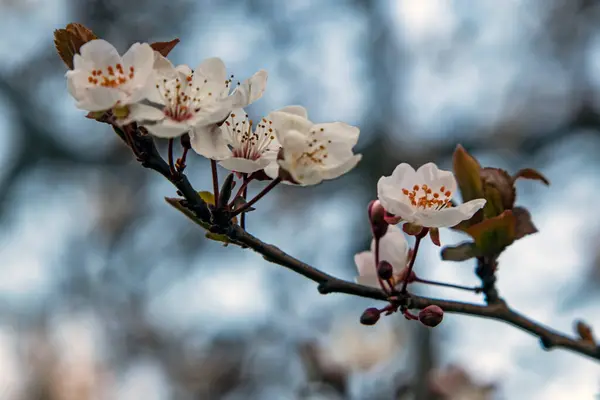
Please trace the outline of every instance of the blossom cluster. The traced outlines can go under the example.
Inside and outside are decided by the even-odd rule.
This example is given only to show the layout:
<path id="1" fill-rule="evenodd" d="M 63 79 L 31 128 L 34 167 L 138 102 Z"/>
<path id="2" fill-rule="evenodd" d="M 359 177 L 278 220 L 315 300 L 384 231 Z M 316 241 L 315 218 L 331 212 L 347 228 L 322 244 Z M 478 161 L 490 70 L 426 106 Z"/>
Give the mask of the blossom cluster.
<path id="1" fill-rule="evenodd" d="M 353 150 L 359 139 L 360 129 L 342 122 L 315 123 L 309 120 L 307 110 L 299 105 L 284 106 L 255 121 L 250 120 L 244 108 L 262 98 L 267 88 L 268 72 L 262 69 L 236 85 L 220 57 L 207 58 L 193 69 L 187 65 L 175 65 L 167 58 L 169 51 L 179 42 L 135 43 L 122 55 L 109 43 L 79 24 L 69 24 L 66 28 L 55 32 L 55 41 L 59 54 L 70 70 L 66 73 L 68 91 L 74 97 L 77 107 L 89 112 L 88 116 L 110 124 L 138 156 L 149 153 L 136 147 L 148 135 L 169 140 L 169 171 L 161 170 L 174 182 L 179 182 L 189 149 L 211 160 L 213 192 L 201 192 L 197 194 L 208 206 L 206 216 L 199 217 L 177 198 L 168 202 L 208 230 L 207 237 L 231 244 L 231 236 L 222 233 L 236 224 L 240 215 L 240 228 L 245 229 L 245 214 L 253 210 L 252 206 L 279 183 L 306 186 L 337 178 L 353 169 L 362 158 Z M 428 236 L 435 245 L 440 246 L 439 228 L 459 229 L 471 236 L 472 240 L 442 249 L 442 260 L 461 261 L 474 258 L 494 261 L 505 248 L 522 237 L 537 232 L 527 209 L 515 205 L 515 181 L 520 178 L 533 179 L 548 184 L 547 179 L 536 170 L 525 168 L 512 175 L 502 169 L 484 167 L 459 144 L 453 156 L 453 171 L 440 170 L 434 163 L 427 163 L 416 169 L 405 163 L 398 165 L 389 176 L 382 176 L 377 183 L 377 199 L 369 203 L 368 212 L 372 238 L 371 249 L 355 255 L 358 284 L 380 288 L 390 301 L 384 309 L 368 308 L 360 319 L 367 325 L 376 323 L 380 317 L 400 310 L 407 319 L 418 320 L 426 326 L 436 326 L 443 319 L 443 310 L 435 305 L 424 307 L 417 317 L 409 312 L 406 300 L 408 284 L 416 282 L 481 292 L 484 288 L 473 288 L 422 279 L 415 274 L 414 266 L 421 241 Z M 269 184 L 252 199 L 246 200 L 248 185 L 252 180 L 271 180 Z M 180 137 L 184 149 L 181 159 L 173 160 L 173 140 Z M 231 171 L 220 190 L 216 164 Z M 242 181 L 237 193 L 232 197 L 235 176 Z M 406 236 L 414 236 L 414 247 L 410 248 Z M 455 201 L 459 191 L 463 203 Z M 494 274 L 492 267 L 485 273 Z"/>
<path id="2" fill-rule="evenodd" d="M 209 57 L 193 69 L 186 65 L 175 65 L 147 43 L 134 43 L 122 57 L 114 46 L 102 39 L 93 39 L 82 45 L 72 62 L 73 68 L 66 73 L 69 93 L 74 97 L 78 108 L 96 113 L 111 112 L 117 125 L 123 126 L 134 123 L 144 128 L 154 137 L 171 139 L 188 134 L 191 148 L 198 154 L 215 161 L 225 168 L 240 174 L 250 174 L 261 170 L 269 177 L 300 185 L 313 185 L 325 180 L 336 178 L 352 169 L 361 160 L 361 155 L 354 154 L 352 149 L 358 140 L 359 129 L 341 122 L 315 124 L 309 120 L 306 109 L 300 106 L 288 106 L 272 112 L 254 123 L 249 119 L 243 108 L 262 98 L 266 88 L 268 75 L 263 69 L 237 85 L 233 85 L 233 75 L 228 75 L 223 60 Z"/>

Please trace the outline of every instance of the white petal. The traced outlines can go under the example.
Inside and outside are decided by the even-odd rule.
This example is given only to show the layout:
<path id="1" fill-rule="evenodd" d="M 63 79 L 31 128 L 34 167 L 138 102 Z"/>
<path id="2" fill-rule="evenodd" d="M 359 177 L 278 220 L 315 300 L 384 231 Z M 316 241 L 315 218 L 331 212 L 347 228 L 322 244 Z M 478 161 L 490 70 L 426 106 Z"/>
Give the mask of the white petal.
<path id="1" fill-rule="evenodd" d="M 305 135 L 307 135 L 313 124 L 308 119 L 289 113 L 278 111 L 270 113 L 270 118 L 273 122 L 273 127 L 280 143 L 283 143 L 281 136 L 286 135 L 288 131 L 296 131 Z"/>
<path id="2" fill-rule="evenodd" d="M 220 161 L 219 164 L 226 169 L 237 172 L 244 173 L 250 173 L 264 169 L 268 164 L 269 166 L 269 161 L 261 158 L 257 160 L 251 160 L 244 158 L 233 157 Z"/>
<path id="3" fill-rule="evenodd" d="M 80 49 L 81 56 L 85 62 L 90 62 L 97 68 L 103 68 L 110 65 L 115 65 L 121 62 L 121 58 L 118 52 L 112 44 L 102 39 L 95 39 L 84 44 Z"/>
<path id="4" fill-rule="evenodd" d="M 393 267 L 394 273 L 398 273 L 401 269 L 405 267 L 407 262 L 409 246 L 404 233 L 401 229 L 396 226 L 389 226 L 387 231 L 380 241 L 380 260 L 389 262 Z M 373 240 L 371 246 L 371 251 L 374 251 L 375 242 Z"/>
<path id="5" fill-rule="evenodd" d="M 313 167 L 304 167 L 299 165 L 295 165 L 287 160 L 277 160 L 280 167 L 289 172 L 292 177 L 299 185 L 304 186 L 315 185 L 320 183 L 323 181 L 323 177 L 318 169 Z"/>
<path id="6" fill-rule="evenodd" d="M 365 251 L 355 254 L 354 259 L 357 269 L 359 276 L 367 276 L 372 275 L 376 276 L 377 272 L 376 271 L 374 259 L 374 254 L 370 251 Z"/>
<path id="7" fill-rule="evenodd" d="M 189 130 L 189 126 L 183 123 L 175 122 L 169 119 L 163 119 L 163 120 L 154 124 L 147 124 L 143 125 L 152 135 L 163 138 L 173 138 L 181 136 Z"/>
<path id="8" fill-rule="evenodd" d="M 162 75 L 173 77 L 175 74 L 175 68 L 169 59 L 163 56 L 158 52 L 154 50 L 154 62 L 153 67 L 156 72 Z"/>
<path id="9" fill-rule="evenodd" d="M 297 105 L 291 105 L 293 106 L 289 106 L 283 107 L 283 108 L 276 111 L 280 112 L 283 112 L 295 115 L 300 117 L 306 119 L 308 118 L 308 114 L 306 109 L 304 107 Z M 268 115 L 267 119 L 272 120 Z"/>
<path id="10" fill-rule="evenodd" d="M 439 169 L 436 164 L 430 162 L 423 165 L 416 171 L 417 180 L 422 184 L 426 184 L 431 187 L 435 191 L 441 187 L 445 187 L 445 191 L 450 191 L 451 193 L 455 193 L 457 184 L 454 176 L 452 172 Z"/>
<path id="11" fill-rule="evenodd" d="M 232 94 L 232 107 L 236 108 L 241 107 L 245 107 L 248 105 L 261 98 L 265 90 L 268 77 L 268 73 L 264 70 L 260 70 L 251 77 L 238 86 Z"/>
<path id="12" fill-rule="evenodd" d="M 426 227 L 453 227 L 462 221 L 470 219 L 475 213 L 485 205 L 486 201 L 485 199 L 475 199 L 461 205 L 444 209 L 438 211 L 428 210 L 419 211 L 415 216 L 419 224 Z"/>
<path id="13" fill-rule="evenodd" d="M 75 54 L 73 59 L 73 63 L 74 67 L 73 70 L 87 70 L 93 67 L 90 62 L 86 62 L 80 54 Z"/>
<path id="14" fill-rule="evenodd" d="M 144 87 L 150 76 L 153 70 L 155 60 L 154 51 L 148 43 L 134 43 L 123 56 L 123 64 L 126 72 L 128 72 L 130 67 L 134 67 L 134 77 L 132 81 L 132 85 L 140 87 Z"/>
<path id="15" fill-rule="evenodd" d="M 82 94 L 76 107 L 89 111 L 103 111 L 111 108 L 123 97 L 123 93 L 119 90 L 114 88 L 98 87 L 91 88 L 86 88 Z"/>
<path id="16" fill-rule="evenodd" d="M 408 221 L 410 221 L 417 209 L 410 204 L 409 205 L 407 197 L 402 192 L 403 185 L 398 176 L 392 176 L 380 178 L 377 185 L 378 198 L 381 202 L 384 208 L 389 212 L 395 215 L 399 216 Z"/>
<path id="17" fill-rule="evenodd" d="M 214 125 L 209 125 L 207 126 L 196 126 L 190 133 L 191 148 L 197 153 L 207 158 L 215 160 L 223 160 L 228 158 L 231 156 L 231 152 L 228 146 L 228 142 L 218 126 Z"/>
<path id="18" fill-rule="evenodd" d="M 78 99 L 83 95 L 84 89 L 88 86 L 87 79 L 89 75 L 87 71 L 79 70 L 69 70 L 65 75 L 67 79 L 67 87 L 69 92 L 74 98 Z"/>
<path id="19" fill-rule="evenodd" d="M 209 81 L 220 82 L 225 82 L 226 78 L 226 69 L 225 65 L 221 59 L 216 57 L 206 59 L 198 66 L 194 72 L 194 76 L 200 76 Z"/>
<path id="20" fill-rule="evenodd" d="M 327 123 L 317 124 L 312 127 L 311 131 L 321 132 L 318 137 L 321 137 L 327 140 L 331 140 L 333 144 L 338 143 L 346 144 L 350 147 L 353 147 L 357 143 L 360 131 L 359 128 L 340 122 L 334 122 L 332 123 Z"/>
<path id="21" fill-rule="evenodd" d="M 345 162 L 337 166 L 331 168 L 325 169 L 322 172 L 323 178 L 329 180 L 334 179 L 341 176 L 345 174 L 354 168 L 362 158 L 362 155 L 358 154 L 359 155 L 354 155 L 349 159 Z"/>
<path id="22" fill-rule="evenodd" d="M 129 115 L 127 116 L 128 120 L 135 121 L 158 121 L 164 119 L 165 115 L 161 109 L 151 106 L 143 104 L 137 103 L 139 104 L 133 104 L 129 106 Z"/>
<path id="23" fill-rule="evenodd" d="M 272 162 L 264 168 L 264 171 L 266 175 L 272 179 L 274 179 L 278 177 L 279 171 L 279 164 L 276 162 Z"/>

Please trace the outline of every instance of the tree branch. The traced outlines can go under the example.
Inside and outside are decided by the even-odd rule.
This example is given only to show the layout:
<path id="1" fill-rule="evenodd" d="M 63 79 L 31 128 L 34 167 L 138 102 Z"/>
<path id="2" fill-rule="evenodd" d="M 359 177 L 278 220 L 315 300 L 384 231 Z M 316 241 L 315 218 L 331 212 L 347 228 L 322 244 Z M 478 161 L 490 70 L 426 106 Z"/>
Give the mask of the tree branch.
<path id="1" fill-rule="evenodd" d="M 454 313 L 481 317 L 501 321 L 518 328 L 539 338 L 544 349 L 564 348 L 600 361 L 600 347 L 593 343 L 584 341 L 576 337 L 570 337 L 534 321 L 510 308 L 503 299 L 499 298 L 487 305 L 482 305 L 424 297 L 411 294 L 404 295 L 399 292 L 397 297 L 390 297 L 380 289 L 361 285 L 336 278 L 295 258 L 273 245 L 265 243 L 236 225 L 218 226 L 233 242 L 245 245 L 263 256 L 265 260 L 285 267 L 317 283 L 320 294 L 343 293 L 378 300 L 395 302 L 410 309 L 423 309 L 432 305 L 438 306 L 448 313 Z M 135 135 L 134 140 L 143 166 L 155 170 L 172 182 L 187 201 L 186 205 L 195 216 L 204 222 L 214 224 L 212 214 L 207 205 L 200 197 L 183 173 L 172 176 L 168 165 L 159 154 L 151 137 L 146 135 Z"/>

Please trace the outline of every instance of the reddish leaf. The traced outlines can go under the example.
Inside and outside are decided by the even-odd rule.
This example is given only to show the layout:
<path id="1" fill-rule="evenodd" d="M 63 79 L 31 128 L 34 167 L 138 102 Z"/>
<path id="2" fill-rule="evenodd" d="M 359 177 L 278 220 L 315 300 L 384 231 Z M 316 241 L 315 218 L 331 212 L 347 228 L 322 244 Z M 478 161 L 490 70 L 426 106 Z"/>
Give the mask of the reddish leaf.
<path id="1" fill-rule="evenodd" d="M 590 343 L 595 344 L 595 340 L 593 335 L 592 328 L 588 325 L 582 321 L 577 321 L 576 324 L 576 330 L 582 341 L 585 341 Z"/>
<path id="2" fill-rule="evenodd" d="M 434 244 L 439 247 L 441 245 L 440 241 L 439 230 L 438 228 L 430 228 L 429 231 L 429 235 L 432 242 Z"/>
<path id="3" fill-rule="evenodd" d="M 527 235 L 533 234 L 538 232 L 537 228 L 536 228 L 531 219 L 531 215 L 528 210 L 522 207 L 515 207 L 512 211 L 516 219 L 515 234 L 515 241 Z"/>
<path id="4" fill-rule="evenodd" d="M 550 183 L 548 179 L 541 174 L 541 173 L 534 169 L 528 168 L 527 168 L 519 170 L 513 177 L 512 176 L 513 182 L 520 178 L 536 180 L 543 182 L 546 186 L 550 185 Z"/>
<path id="5" fill-rule="evenodd" d="M 478 224 L 472 226 L 467 229 L 467 233 L 471 235 L 482 254 L 487 255 L 494 255 L 498 254 L 515 241 L 515 233 L 516 219 L 511 210 L 506 210 L 501 214 L 493 218 L 487 219 Z"/>
<path id="6" fill-rule="evenodd" d="M 449 261 L 456 261 L 458 262 L 467 260 L 476 257 L 480 256 L 479 252 L 474 242 L 464 242 L 454 246 L 448 246 L 442 249 L 441 254 L 441 259 Z"/>
<path id="7" fill-rule="evenodd" d="M 180 42 L 180 38 L 174 38 L 176 39 L 166 42 L 155 42 L 150 45 L 155 51 L 159 52 L 162 56 L 167 57 L 168 55 L 175 46 Z"/>
<path id="8" fill-rule="evenodd" d="M 74 55 L 79 53 L 81 46 L 86 43 L 97 38 L 97 37 L 91 30 L 80 24 L 76 23 L 68 24 L 65 29 L 59 29 L 54 31 L 54 40 L 55 46 L 59 55 L 63 61 L 67 65 L 69 69 L 73 69 L 73 59 Z"/>
<path id="9" fill-rule="evenodd" d="M 480 172 L 481 180 L 482 178 L 484 184 L 493 185 L 499 192 L 503 210 L 508 209 L 512 209 L 514 205 L 516 197 L 516 193 L 512 177 L 505 170 L 498 168 L 483 168 Z"/>

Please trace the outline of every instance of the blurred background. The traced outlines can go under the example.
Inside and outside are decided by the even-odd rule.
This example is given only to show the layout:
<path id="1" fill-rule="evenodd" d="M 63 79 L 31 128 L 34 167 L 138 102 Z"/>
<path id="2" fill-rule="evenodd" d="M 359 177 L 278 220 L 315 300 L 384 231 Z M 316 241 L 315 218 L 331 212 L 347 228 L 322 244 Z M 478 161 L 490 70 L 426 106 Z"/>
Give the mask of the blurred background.
<path id="1" fill-rule="evenodd" d="M 321 296 L 312 282 L 263 260 L 258 254 L 206 240 L 203 232 L 164 202 L 175 190 L 157 174 L 141 168 L 109 127 L 85 118 L 66 91 L 65 67 L 54 50 L 52 32 L 72 21 L 83 23 L 123 52 L 135 41 L 183 40 L 169 56 L 174 62 L 195 65 L 206 57 L 219 56 L 240 81 L 263 67 L 270 72 L 267 93 L 247 110 L 253 118 L 290 104 L 304 104 L 314 122 L 344 121 L 362 128 L 358 151 L 365 155 L 357 170 L 335 181 L 309 188 L 281 187 L 259 203 L 258 209 L 247 217 L 250 232 L 331 274 L 350 280 L 356 275 L 352 256 L 370 246 L 365 207 L 376 195 L 376 180 L 403 161 L 417 166 L 432 160 L 449 169 L 453 149 L 460 142 L 486 165 L 505 168 L 512 172 L 524 167 L 537 168 L 553 182 L 549 188 L 532 181 L 519 181 L 517 204 L 530 208 L 539 232 L 512 245 L 500 258 L 499 291 L 514 308 L 563 332 L 573 332 L 573 321 L 580 317 L 600 329 L 600 217 L 597 204 L 600 193 L 600 2 L 593 0 L 422 0 L 285 0 L 135 0 L 0 0 L 0 373 L 0 400 L 322 399 L 593 399 L 600 391 L 600 372 L 595 362 L 562 350 L 544 352 L 535 338 L 503 323 L 449 314 L 438 328 L 428 330 L 397 315 L 382 319 L 374 328 L 358 324 L 360 313 L 375 302 L 338 294 Z M 441 263 L 438 249 L 428 243 L 416 265 L 420 277 L 476 286 L 473 262 Z M 209 163 L 197 156 L 189 159 L 188 174 L 197 190 L 211 190 Z M 477 302 L 480 296 L 443 289 L 414 287 L 426 295 Z M 466 239 L 458 233 L 442 231 L 442 242 L 450 244 Z"/>

